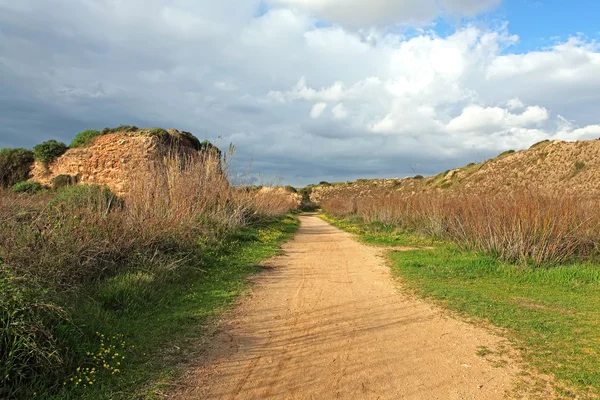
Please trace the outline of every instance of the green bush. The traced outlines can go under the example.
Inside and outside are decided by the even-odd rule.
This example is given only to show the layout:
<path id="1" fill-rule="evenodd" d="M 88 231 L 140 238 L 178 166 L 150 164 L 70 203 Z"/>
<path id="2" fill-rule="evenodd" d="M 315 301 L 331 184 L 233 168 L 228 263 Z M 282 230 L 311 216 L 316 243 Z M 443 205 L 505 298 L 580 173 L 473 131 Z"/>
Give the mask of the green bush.
<path id="1" fill-rule="evenodd" d="M 330 186 L 332 185 L 328 182 L 326 181 L 322 181 L 318 184 L 324 186 Z"/>
<path id="2" fill-rule="evenodd" d="M 29 179 L 31 167 L 34 161 L 34 156 L 32 151 L 21 148 L 16 148 L 14 149 L 4 149 L 0 150 L 0 187 L 7 188 L 11 187 L 20 182 Z"/>
<path id="3" fill-rule="evenodd" d="M 574 167 L 576 171 L 580 171 L 581 170 L 585 167 L 585 163 L 581 161 L 577 161 L 576 163 L 575 161 Z"/>
<path id="4" fill-rule="evenodd" d="M 101 132 L 96 130 L 86 130 L 76 135 L 76 136 L 71 143 L 69 147 L 72 148 L 86 147 L 92 144 L 96 137 L 101 136 Z"/>
<path id="5" fill-rule="evenodd" d="M 54 140 L 50 140 L 43 143 L 39 144 L 34 147 L 33 152 L 35 160 L 42 163 L 46 166 L 57 158 L 64 154 L 69 148 L 64 143 Z"/>
<path id="6" fill-rule="evenodd" d="M 11 191 L 14 193 L 20 193 L 35 194 L 45 190 L 45 187 L 38 182 L 33 182 L 23 181 L 18 183 L 11 187 Z"/>
<path id="7" fill-rule="evenodd" d="M 424 176 L 420 175 L 416 175 L 412 178 L 414 179 L 421 180 L 419 179 L 424 179 Z"/>
<path id="8" fill-rule="evenodd" d="M 57 196 L 50 202 L 50 206 L 66 210 L 73 210 L 82 209 L 86 207 L 91 207 L 100 211 L 106 213 L 114 209 L 123 207 L 124 201 L 111 192 L 109 188 L 98 185 L 82 185 L 80 186 L 69 186 L 61 189 Z"/>
<path id="9" fill-rule="evenodd" d="M 65 175 L 63 174 L 64 175 L 59 175 L 52 179 L 51 183 L 52 185 L 52 189 L 55 190 L 66 187 L 76 185 L 78 182 L 78 177 L 76 176 Z"/>
<path id="10" fill-rule="evenodd" d="M 289 185 L 288 185 L 284 187 L 285 190 L 291 193 L 297 193 L 297 191 L 293 186 Z"/>

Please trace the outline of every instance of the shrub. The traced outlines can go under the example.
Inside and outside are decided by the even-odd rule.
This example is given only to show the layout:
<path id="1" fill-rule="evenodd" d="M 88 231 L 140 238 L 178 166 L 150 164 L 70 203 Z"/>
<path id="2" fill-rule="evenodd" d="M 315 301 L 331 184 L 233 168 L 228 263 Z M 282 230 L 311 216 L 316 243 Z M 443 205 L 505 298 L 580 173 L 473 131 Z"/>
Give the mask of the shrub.
<path id="1" fill-rule="evenodd" d="M 43 143 L 39 144 L 34 147 L 33 152 L 35 160 L 42 163 L 46 166 L 57 158 L 64 154 L 68 148 L 64 143 L 54 140 L 50 140 Z"/>
<path id="2" fill-rule="evenodd" d="M 14 193 L 20 193 L 35 194 L 45 190 L 45 187 L 38 182 L 33 182 L 23 181 L 18 183 L 11 187 L 11 191 Z"/>
<path id="3" fill-rule="evenodd" d="M 503 152 L 497 157 L 502 157 L 502 156 L 515 153 L 515 150 L 508 150 Z"/>
<path id="4" fill-rule="evenodd" d="M 213 144 L 208 141 L 205 141 L 201 143 L 192 133 L 186 131 L 182 131 L 181 134 L 185 139 L 189 141 L 196 150 L 202 150 L 203 144 L 204 143 L 210 143 L 211 146 Z M 216 149 L 220 151 L 218 153 L 220 157 L 221 154 L 220 149 Z"/>
<path id="5" fill-rule="evenodd" d="M 332 185 L 328 182 L 326 181 L 323 181 L 319 182 L 319 185 L 324 186 L 330 186 Z"/>
<path id="6" fill-rule="evenodd" d="M 13 149 L 4 149 L 0 150 L 0 187 L 8 188 L 13 186 L 19 182 L 27 180 L 29 177 L 31 167 L 34 161 L 34 154 L 29 150 L 18 148 Z"/>
<path id="7" fill-rule="evenodd" d="M 412 178 L 414 179 L 421 180 L 419 179 L 424 179 L 424 176 L 420 175 L 416 175 Z"/>
<path id="8" fill-rule="evenodd" d="M 289 185 L 286 185 L 284 189 L 289 192 L 292 193 L 297 193 L 297 191 L 293 186 Z"/>
<path id="9" fill-rule="evenodd" d="M 576 171 L 580 171 L 581 170 L 585 167 L 585 163 L 581 161 L 577 161 L 576 163 L 575 161 L 574 167 Z"/>
<path id="10" fill-rule="evenodd" d="M 156 127 L 148 130 L 148 134 L 151 136 L 155 136 L 162 139 L 167 138 L 169 135 L 168 131 L 162 128 Z"/>
<path id="11" fill-rule="evenodd" d="M 73 176 L 62 174 L 64 175 L 59 175 L 52 179 L 51 183 L 52 185 L 52 189 L 55 190 L 77 184 L 79 179 L 77 176 Z"/>
<path id="12" fill-rule="evenodd" d="M 96 130 L 86 130 L 76 135 L 76 136 L 71 143 L 69 147 L 71 148 L 86 147 L 92 144 L 96 137 L 101 136 L 101 132 Z"/>

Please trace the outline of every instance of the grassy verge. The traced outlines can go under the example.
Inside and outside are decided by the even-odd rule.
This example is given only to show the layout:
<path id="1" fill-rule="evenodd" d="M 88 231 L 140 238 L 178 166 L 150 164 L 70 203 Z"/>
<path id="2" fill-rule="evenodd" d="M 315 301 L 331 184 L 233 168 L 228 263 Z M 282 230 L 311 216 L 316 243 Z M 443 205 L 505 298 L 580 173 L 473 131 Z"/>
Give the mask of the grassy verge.
<path id="1" fill-rule="evenodd" d="M 298 220 L 290 214 L 284 217 L 275 217 L 268 221 L 238 229 L 218 245 L 198 246 L 201 257 L 196 258 L 192 255 L 185 263 L 195 263 L 184 276 L 154 286 L 150 277 L 138 272 L 134 275 L 122 274 L 89 288 L 87 299 L 74 306 L 72 312 L 74 323 L 82 329 L 82 337 L 96 338 L 81 344 L 89 353 L 88 362 L 83 362 L 79 370 L 75 370 L 58 395 L 36 394 L 38 398 L 83 399 L 136 399 L 157 398 L 170 389 L 170 382 L 177 376 L 178 368 L 195 349 L 205 333 L 207 318 L 217 315 L 229 306 L 235 298 L 248 287 L 247 276 L 261 270 L 260 261 L 276 254 L 280 245 L 297 230 Z M 94 383 L 81 388 L 88 378 Z"/>
<path id="2" fill-rule="evenodd" d="M 559 393 L 568 398 L 597 398 L 600 391 L 600 275 L 600 266 L 591 263 L 565 265 L 548 268 L 534 268 L 513 265 L 501 262 L 496 258 L 482 253 L 462 251 L 454 244 L 436 242 L 404 232 L 397 232 L 393 227 L 380 224 L 364 224 L 358 219 L 336 219 L 325 216 L 326 220 L 343 229 L 357 234 L 367 243 L 390 246 L 433 245 L 433 249 L 403 252 L 391 251 L 390 255 L 392 272 L 401 277 L 406 287 L 422 297 L 433 299 L 443 306 L 480 321 L 486 321 L 504 329 L 509 338 L 521 352 L 526 362 L 540 372 L 553 375 L 556 379 Z"/>

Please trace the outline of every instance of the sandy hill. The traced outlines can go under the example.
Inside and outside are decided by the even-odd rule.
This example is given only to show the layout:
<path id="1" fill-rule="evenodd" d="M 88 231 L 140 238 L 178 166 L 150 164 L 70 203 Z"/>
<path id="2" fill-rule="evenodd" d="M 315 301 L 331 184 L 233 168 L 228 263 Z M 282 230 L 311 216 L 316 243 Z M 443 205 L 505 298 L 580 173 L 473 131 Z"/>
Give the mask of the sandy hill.
<path id="1" fill-rule="evenodd" d="M 45 166 L 41 163 L 36 162 L 33 167 L 30 180 L 51 186 L 53 179 L 60 175 L 68 175 L 76 178 L 80 184 L 96 184 L 105 185 L 118 194 L 124 194 L 127 182 L 134 172 L 150 171 L 153 162 L 159 160 L 174 149 L 183 154 L 190 154 L 204 150 L 207 145 L 202 143 L 190 133 L 178 131 L 174 129 L 164 130 L 155 128 L 117 131 L 97 136 L 89 146 L 68 149 L 62 156 Z"/>
<path id="2" fill-rule="evenodd" d="M 329 185 L 322 184 L 312 188 L 311 199 L 317 203 L 326 196 L 343 193 L 358 196 L 367 196 L 371 194 L 384 192 L 404 192 L 408 195 L 425 192 L 466 193 L 478 194 L 491 193 L 505 193 L 526 190 L 558 195 L 571 194 L 600 194 L 600 140 L 574 142 L 554 141 L 543 141 L 526 150 L 504 153 L 495 158 L 477 164 L 473 163 L 463 167 L 443 172 L 438 175 L 426 178 L 418 176 L 413 178 L 360 180 Z"/>

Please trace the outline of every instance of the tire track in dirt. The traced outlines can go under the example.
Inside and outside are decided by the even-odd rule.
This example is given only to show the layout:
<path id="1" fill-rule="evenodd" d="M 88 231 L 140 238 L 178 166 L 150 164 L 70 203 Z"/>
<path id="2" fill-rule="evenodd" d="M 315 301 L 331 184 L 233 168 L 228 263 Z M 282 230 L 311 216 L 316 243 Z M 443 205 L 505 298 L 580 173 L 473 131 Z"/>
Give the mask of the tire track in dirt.
<path id="1" fill-rule="evenodd" d="M 433 306 L 400 293 L 379 250 L 359 243 L 348 234 L 333 227 L 313 215 L 302 215 L 298 235 L 283 247 L 284 255 L 269 260 L 267 264 L 275 268 L 256 277 L 254 290 L 225 318 L 205 355 L 185 379 L 189 389 L 175 394 L 178 399 L 468 399 L 502 399 L 510 396 L 521 372 L 514 362 L 499 368 L 476 354 L 480 345 L 493 350 L 507 344 L 505 340 L 482 328 L 451 318 Z"/>

